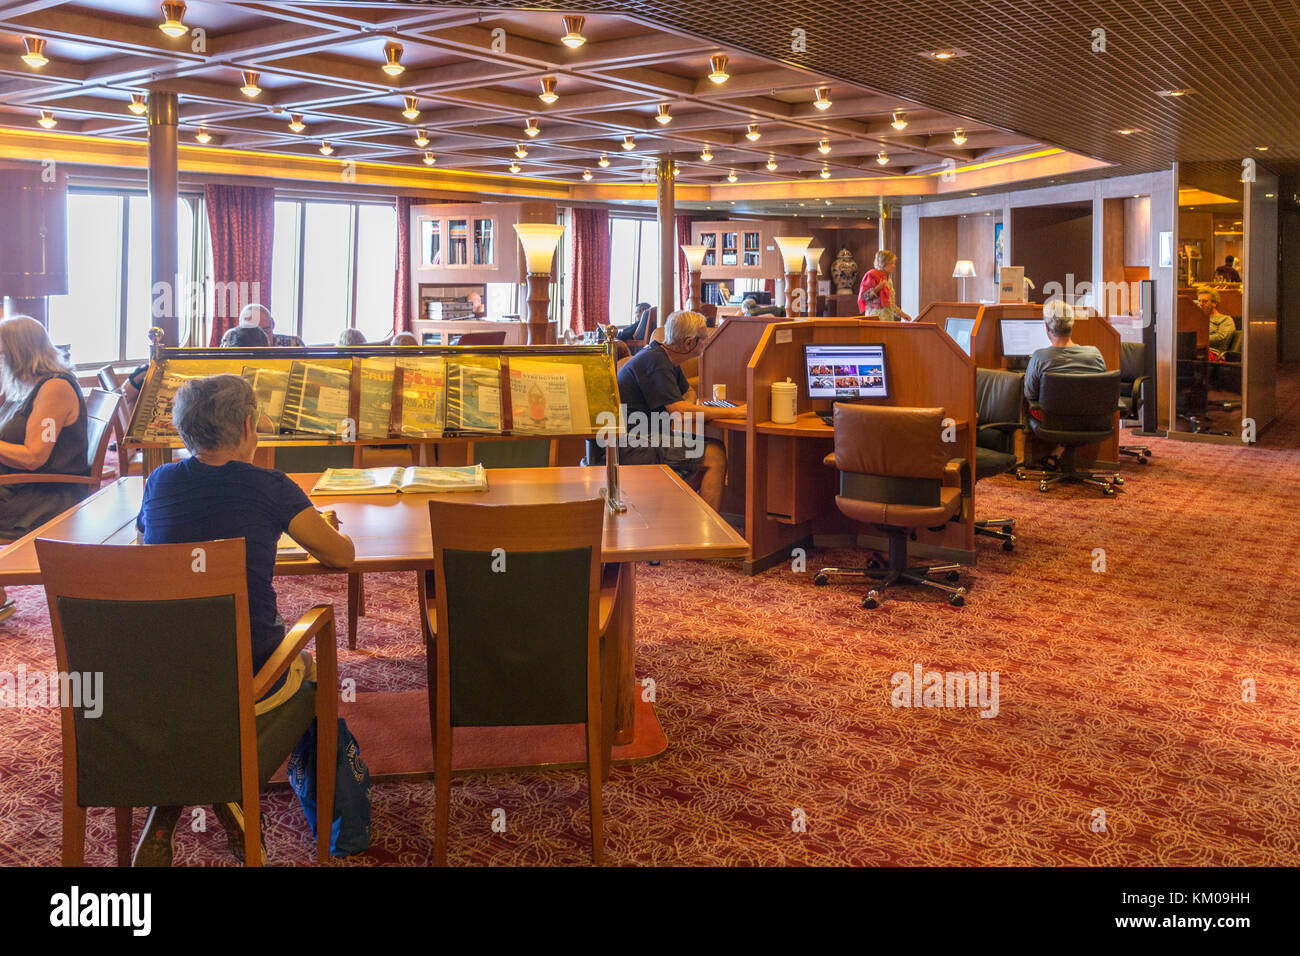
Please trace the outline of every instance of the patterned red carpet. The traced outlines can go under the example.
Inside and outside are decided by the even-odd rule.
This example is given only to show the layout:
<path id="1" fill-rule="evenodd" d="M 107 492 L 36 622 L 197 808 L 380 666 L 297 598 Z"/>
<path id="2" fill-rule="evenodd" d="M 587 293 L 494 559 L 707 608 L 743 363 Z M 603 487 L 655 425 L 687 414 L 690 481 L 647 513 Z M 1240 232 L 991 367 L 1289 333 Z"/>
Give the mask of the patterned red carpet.
<path id="1" fill-rule="evenodd" d="M 638 672 L 657 683 L 658 712 L 672 746 L 658 762 L 613 771 L 606 793 L 607 859 L 618 864 L 1087 864 L 1300 865 L 1300 727 L 1296 507 L 1300 470 L 1300 370 L 1293 369 L 1278 390 L 1282 419 L 1255 449 L 1154 440 L 1150 466 L 1126 465 L 1127 493 L 1112 501 L 1078 488 L 1039 494 L 1034 485 L 1004 478 L 979 485 L 979 513 L 1017 516 L 1020 545 L 1011 555 L 985 540 L 964 610 L 909 588 L 872 613 L 859 608 L 859 587 L 814 588 L 811 574 L 821 562 L 858 563 L 854 552 L 812 552 L 805 574 L 779 568 L 749 579 L 735 563 L 677 563 L 641 568 Z M 576 771 L 459 777 L 453 787 L 450 859 L 454 864 L 579 864 L 588 860 L 585 775 Z M 0 864 L 54 864 L 60 855 L 58 713 L 13 708 L 0 715 Z M 368 576 L 370 607 L 355 654 L 341 649 L 341 670 L 363 689 L 418 689 L 425 678 L 411 575 Z M 374 787 L 373 849 L 353 863 L 424 865 L 432 855 L 432 784 L 412 782 Z M 970 709 L 894 708 L 890 675 L 919 663 L 927 670 L 999 672 L 999 710 L 990 720 Z M 54 667 L 42 591 L 18 587 L 19 615 L 0 627 L 0 671 Z M 314 855 L 295 797 L 282 790 L 267 796 L 267 846 L 274 864 L 310 864 Z M 286 618 L 321 600 L 346 608 L 343 579 L 287 581 L 279 589 Z M 219 834 L 181 828 L 178 863 L 231 864 Z M 92 810 L 88 861 L 106 865 L 113 859 L 110 812 Z M 506 832 L 491 830 L 493 809 L 505 809 Z M 1242 701 L 1247 680 L 1258 689 L 1254 702 Z M 802 812 L 806 833 L 791 827 Z"/>

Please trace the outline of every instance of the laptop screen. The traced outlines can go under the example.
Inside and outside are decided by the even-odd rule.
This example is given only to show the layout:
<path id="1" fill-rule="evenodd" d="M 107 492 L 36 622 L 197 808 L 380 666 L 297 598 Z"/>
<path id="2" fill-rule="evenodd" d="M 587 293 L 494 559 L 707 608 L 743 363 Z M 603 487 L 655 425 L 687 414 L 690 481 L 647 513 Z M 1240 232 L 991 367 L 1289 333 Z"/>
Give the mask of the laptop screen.
<path id="1" fill-rule="evenodd" d="M 1051 343 L 1042 319 L 1002 319 L 1000 324 L 1004 357 L 1029 357 L 1038 349 L 1050 347 Z"/>

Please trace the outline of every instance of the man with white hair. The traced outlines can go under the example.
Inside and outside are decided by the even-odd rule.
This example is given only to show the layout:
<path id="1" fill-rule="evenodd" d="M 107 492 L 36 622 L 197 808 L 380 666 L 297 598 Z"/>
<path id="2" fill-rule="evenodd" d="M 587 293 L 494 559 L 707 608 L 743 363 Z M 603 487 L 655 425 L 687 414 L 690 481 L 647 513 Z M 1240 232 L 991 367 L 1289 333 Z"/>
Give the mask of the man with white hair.
<path id="1" fill-rule="evenodd" d="M 221 347 L 232 347 L 235 334 L 239 328 L 260 328 L 267 338 L 269 346 L 280 347 L 305 347 L 302 339 L 296 336 L 274 334 L 275 321 L 268 308 L 260 304 L 253 303 L 245 306 L 241 311 L 237 325 L 225 332 L 220 343 Z"/>
<path id="2" fill-rule="evenodd" d="M 1099 350 L 1093 346 L 1079 346 L 1072 341 L 1071 335 L 1076 316 L 1074 308 L 1061 299 L 1053 299 L 1044 304 L 1044 322 L 1051 346 L 1036 350 L 1029 360 L 1024 383 L 1024 393 L 1030 402 L 1037 402 L 1044 373 L 1049 371 L 1071 373 L 1093 373 L 1106 371 L 1105 362 Z"/>
<path id="3" fill-rule="evenodd" d="M 698 482 L 700 495 L 715 511 L 720 509 L 725 479 L 726 457 L 722 444 L 712 439 L 705 441 L 694 430 L 695 424 L 713 418 L 744 418 L 745 406 L 723 408 L 701 405 L 681 368 L 686 361 L 698 355 L 706 339 L 706 318 L 698 312 L 675 311 L 666 318 L 663 343 L 653 341 L 622 366 L 617 376 L 620 397 L 626 408 L 628 436 L 620 446 L 619 464 L 667 464 L 685 479 Z M 682 432 L 664 445 L 646 447 L 634 445 L 629 439 L 638 429 L 643 433 L 656 432 L 655 425 L 646 425 L 665 414 L 680 417 Z"/>

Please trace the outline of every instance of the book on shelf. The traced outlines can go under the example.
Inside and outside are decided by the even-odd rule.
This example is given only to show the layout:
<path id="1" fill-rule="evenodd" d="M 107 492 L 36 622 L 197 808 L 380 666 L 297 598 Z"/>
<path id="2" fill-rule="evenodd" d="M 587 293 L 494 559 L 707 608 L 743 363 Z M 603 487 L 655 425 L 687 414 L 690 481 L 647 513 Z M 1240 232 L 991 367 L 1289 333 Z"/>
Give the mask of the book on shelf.
<path id="1" fill-rule="evenodd" d="M 446 411 L 445 426 L 447 433 L 500 434 L 502 430 L 501 419 L 500 367 L 469 364 L 448 359 L 446 363 Z"/>
<path id="2" fill-rule="evenodd" d="M 484 467 L 480 464 L 470 466 L 444 467 L 414 466 L 364 469 L 330 468 L 323 473 L 311 490 L 310 495 L 383 494 L 400 492 L 411 493 L 436 493 L 487 490 L 487 482 Z"/>
<path id="3" fill-rule="evenodd" d="M 281 431 L 329 435 L 339 435 L 350 412 L 351 370 L 295 360 L 291 366 L 281 421 Z"/>
<path id="4" fill-rule="evenodd" d="M 241 375 L 252 386 L 257 399 L 259 410 L 266 420 L 260 423 L 259 431 L 278 433 L 280 426 L 289 382 L 290 372 L 285 370 L 244 366 Z"/>
<path id="5" fill-rule="evenodd" d="M 393 434 L 414 437 L 441 437 L 444 430 L 446 391 L 444 361 L 440 356 L 397 359 L 392 385 L 390 429 Z"/>
<path id="6" fill-rule="evenodd" d="M 389 436 L 393 403 L 395 368 L 393 358 L 376 357 L 361 359 L 359 366 L 359 404 L 357 430 L 357 438 L 385 438 Z"/>
<path id="7" fill-rule="evenodd" d="M 510 386 L 511 434 L 570 434 L 589 431 L 589 417 L 584 370 L 578 364 L 547 362 L 511 357 L 509 361 L 508 381 Z"/>

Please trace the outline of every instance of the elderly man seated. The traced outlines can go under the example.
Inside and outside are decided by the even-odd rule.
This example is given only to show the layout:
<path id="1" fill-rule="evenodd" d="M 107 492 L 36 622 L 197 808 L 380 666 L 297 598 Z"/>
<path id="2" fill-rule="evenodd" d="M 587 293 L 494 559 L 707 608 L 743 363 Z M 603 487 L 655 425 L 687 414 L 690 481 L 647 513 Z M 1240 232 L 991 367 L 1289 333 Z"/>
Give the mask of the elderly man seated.
<path id="1" fill-rule="evenodd" d="M 238 375 L 227 374 L 185 381 L 175 396 L 172 421 L 192 457 L 154 469 L 146 483 L 137 524 L 145 544 L 189 543 L 239 537 L 245 538 L 249 619 L 254 673 L 262 667 L 284 638 L 286 628 L 277 608 L 272 581 L 280 536 L 285 532 L 322 563 L 335 568 L 349 567 L 355 558 L 353 542 L 316 510 L 307 496 L 286 474 L 251 464 L 257 447 L 258 404 L 250 384 Z M 132 864 L 138 866 L 169 866 L 172 860 L 174 831 L 183 807 L 156 807 L 152 809 Z M 310 658 L 304 655 L 254 708 L 259 715 L 288 702 L 313 678 Z M 243 853 L 242 816 L 236 804 L 213 807 L 226 830 L 231 852 Z"/>
<path id="2" fill-rule="evenodd" d="M 244 306 L 240 313 L 238 324 L 225 332 L 219 344 L 223 347 L 229 347 L 235 344 L 234 339 L 238 330 L 242 328 L 261 329 L 267 340 L 267 345 L 278 347 L 304 347 L 302 339 L 296 336 L 274 334 L 275 322 L 269 310 L 263 305 L 254 303 Z"/>
<path id="3" fill-rule="evenodd" d="M 1044 304 L 1044 322 L 1048 337 L 1052 345 L 1036 350 L 1030 358 L 1024 381 L 1025 396 L 1031 403 L 1038 400 L 1043 376 L 1047 371 L 1074 373 L 1090 373 L 1107 371 L 1100 350 L 1093 346 L 1081 346 L 1074 343 L 1071 336 L 1076 316 L 1074 308 L 1063 300 L 1055 299 Z"/>

